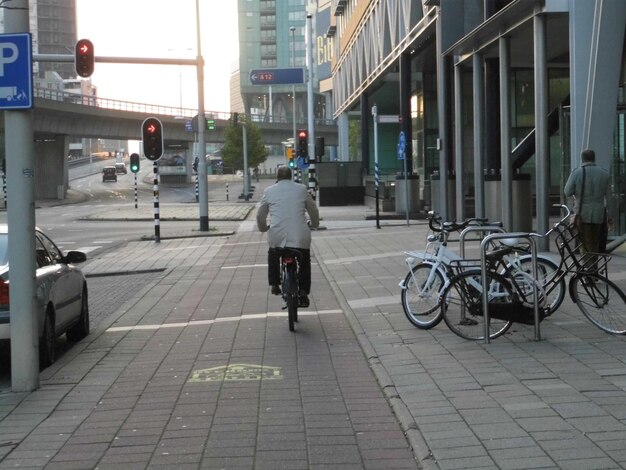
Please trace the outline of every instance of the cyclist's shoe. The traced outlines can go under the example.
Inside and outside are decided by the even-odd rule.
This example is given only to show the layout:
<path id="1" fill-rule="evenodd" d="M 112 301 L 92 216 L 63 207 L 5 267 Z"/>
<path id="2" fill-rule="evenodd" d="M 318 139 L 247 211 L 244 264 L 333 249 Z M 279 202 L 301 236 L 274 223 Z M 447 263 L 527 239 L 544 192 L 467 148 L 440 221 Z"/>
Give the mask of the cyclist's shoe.
<path id="1" fill-rule="evenodd" d="M 279 285 L 272 285 L 271 287 L 271 291 L 272 295 L 281 295 L 281 290 Z"/>
<path id="2" fill-rule="evenodd" d="M 309 299 L 307 294 L 303 292 L 300 292 L 298 296 L 298 306 L 304 308 L 308 307 L 310 304 Z"/>

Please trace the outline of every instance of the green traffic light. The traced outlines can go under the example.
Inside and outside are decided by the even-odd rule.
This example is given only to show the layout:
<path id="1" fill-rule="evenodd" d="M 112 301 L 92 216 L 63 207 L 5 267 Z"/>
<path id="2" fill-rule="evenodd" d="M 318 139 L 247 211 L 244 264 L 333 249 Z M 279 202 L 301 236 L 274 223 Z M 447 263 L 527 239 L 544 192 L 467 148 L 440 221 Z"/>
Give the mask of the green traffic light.
<path id="1" fill-rule="evenodd" d="M 289 168 L 294 169 L 296 168 L 296 163 L 294 159 L 292 157 L 290 160 L 289 158 L 288 164 Z"/>
<path id="2" fill-rule="evenodd" d="M 207 130 L 215 130 L 215 120 L 211 119 L 207 119 Z"/>

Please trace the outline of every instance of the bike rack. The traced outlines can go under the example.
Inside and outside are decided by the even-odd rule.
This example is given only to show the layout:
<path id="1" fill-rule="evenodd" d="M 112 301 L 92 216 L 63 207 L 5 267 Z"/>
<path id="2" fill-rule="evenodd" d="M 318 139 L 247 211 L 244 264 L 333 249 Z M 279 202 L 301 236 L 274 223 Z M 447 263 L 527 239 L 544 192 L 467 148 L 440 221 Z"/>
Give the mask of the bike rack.
<path id="1" fill-rule="evenodd" d="M 461 232 L 459 240 L 460 247 L 459 250 L 461 258 L 465 258 L 465 242 L 466 236 L 470 233 L 479 232 L 483 234 L 487 233 L 487 235 L 494 233 L 504 233 L 506 232 L 502 226 L 490 225 L 486 225 L 484 226 L 471 226 L 466 228 Z M 464 318 L 465 316 L 465 306 L 463 303 L 461 306 L 461 317 Z"/>
<path id="2" fill-rule="evenodd" d="M 486 248 L 491 240 L 495 240 L 509 238 L 522 238 L 528 240 L 531 251 L 531 264 L 533 272 L 533 279 L 538 280 L 537 261 L 537 254 L 535 238 L 537 234 L 525 233 L 495 233 L 486 236 L 481 243 L 481 281 L 484 287 L 487 283 Z M 538 294 L 536 283 L 533 283 L 534 293 L 533 299 L 535 340 L 540 342 L 540 322 Z M 489 325 L 488 298 L 488 289 L 483 288 L 482 298 L 485 338 L 485 344 L 490 344 Z"/>
<path id="3" fill-rule="evenodd" d="M 494 225 L 486 225 L 484 226 L 471 226 L 466 228 L 461 232 L 459 241 L 460 245 L 460 255 L 463 259 L 465 256 L 465 240 L 467 233 L 478 232 L 484 233 L 488 231 L 488 235 L 494 233 L 504 233 L 506 232 L 503 227 Z"/>

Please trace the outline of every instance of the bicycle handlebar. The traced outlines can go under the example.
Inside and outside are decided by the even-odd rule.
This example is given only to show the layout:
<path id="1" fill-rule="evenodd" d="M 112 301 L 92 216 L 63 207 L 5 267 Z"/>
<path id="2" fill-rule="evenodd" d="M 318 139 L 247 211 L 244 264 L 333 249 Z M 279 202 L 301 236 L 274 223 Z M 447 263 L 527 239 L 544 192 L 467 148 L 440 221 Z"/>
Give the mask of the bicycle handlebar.
<path id="1" fill-rule="evenodd" d="M 485 225 L 493 225 L 488 223 L 489 222 L 487 218 L 474 217 L 465 219 L 463 222 L 458 222 L 454 221 L 443 222 L 440 215 L 433 211 L 429 211 L 429 228 L 434 232 L 442 232 L 461 231 L 471 225 L 476 225 L 480 226 Z M 438 226 L 433 225 L 437 222 Z M 496 226 L 498 223 L 494 223 Z"/>

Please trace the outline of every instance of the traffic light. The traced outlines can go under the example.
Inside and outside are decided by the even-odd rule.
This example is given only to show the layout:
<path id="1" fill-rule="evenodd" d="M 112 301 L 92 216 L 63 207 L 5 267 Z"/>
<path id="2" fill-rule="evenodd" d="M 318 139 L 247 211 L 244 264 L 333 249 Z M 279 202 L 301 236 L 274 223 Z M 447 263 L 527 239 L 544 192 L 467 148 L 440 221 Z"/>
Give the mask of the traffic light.
<path id="1" fill-rule="evenodd" d="M 192 166 L 194 172 L 197 173 L 198 169 L 199 159 L 200 158 L 196 156 L 194 159 Z"/>
<path id="2" fill-rule="evenodd" d="M 233 127 L 237 127 L 238 125 L 238 114 L 237 112 L 233 112 L 231 116 L 231 123 Z"/>
<path id="3" fill-rule="evenodd" d="M 303 129 L 299 129 L 297 135 L 297 157 L 307 158 L 308 154 L 308 131 Z"/>
<path id="4" fill-rule="evenodd" d="M 215 120 L 213 119 L 208 119 L 206 120 L 207 130 L 215 130 L 216 126 L 215 124 Z"/>
<path id="5" fill-rule="evenodd" d="M 78 76 L 85 78 L 89 77 L 93 74 L 95 61 L 94 48 L 93 43 L 87 39 L 81 39 L 76 42 L 75 49 L 75 69 Z"/>
<path id="6" fill-rule="evenodd" d="M 131 172 L 136 173 L 139 171 L 140 165 L 140 158 L 139 154 L 133 152 L 130 156 L 130 168 Z"/>
<path id="7" fill-rule="evenodd" d="M 288 167 L 293 170 L 294 169 L 297 167 L 296 162 L 294 158 L 292 156 L 288 161 Z"/>
<path id="8" fill-rule="evenodd" d="M 164 145 L 163 142 L 163 130 L 161 121 L 153 116 L 144 120 L 142 124 L 142 137 L 143 153 L 146 158 L 152 161 L 158 160 L 163 154 Z"/>
<path id="9" fill-rule="evenodd" d="M 324 137 L 316 137 L 315 140 L 315 154 L 316 160 L 320 160 L 323 156 L 325 152 L 325 141 Z"/>

